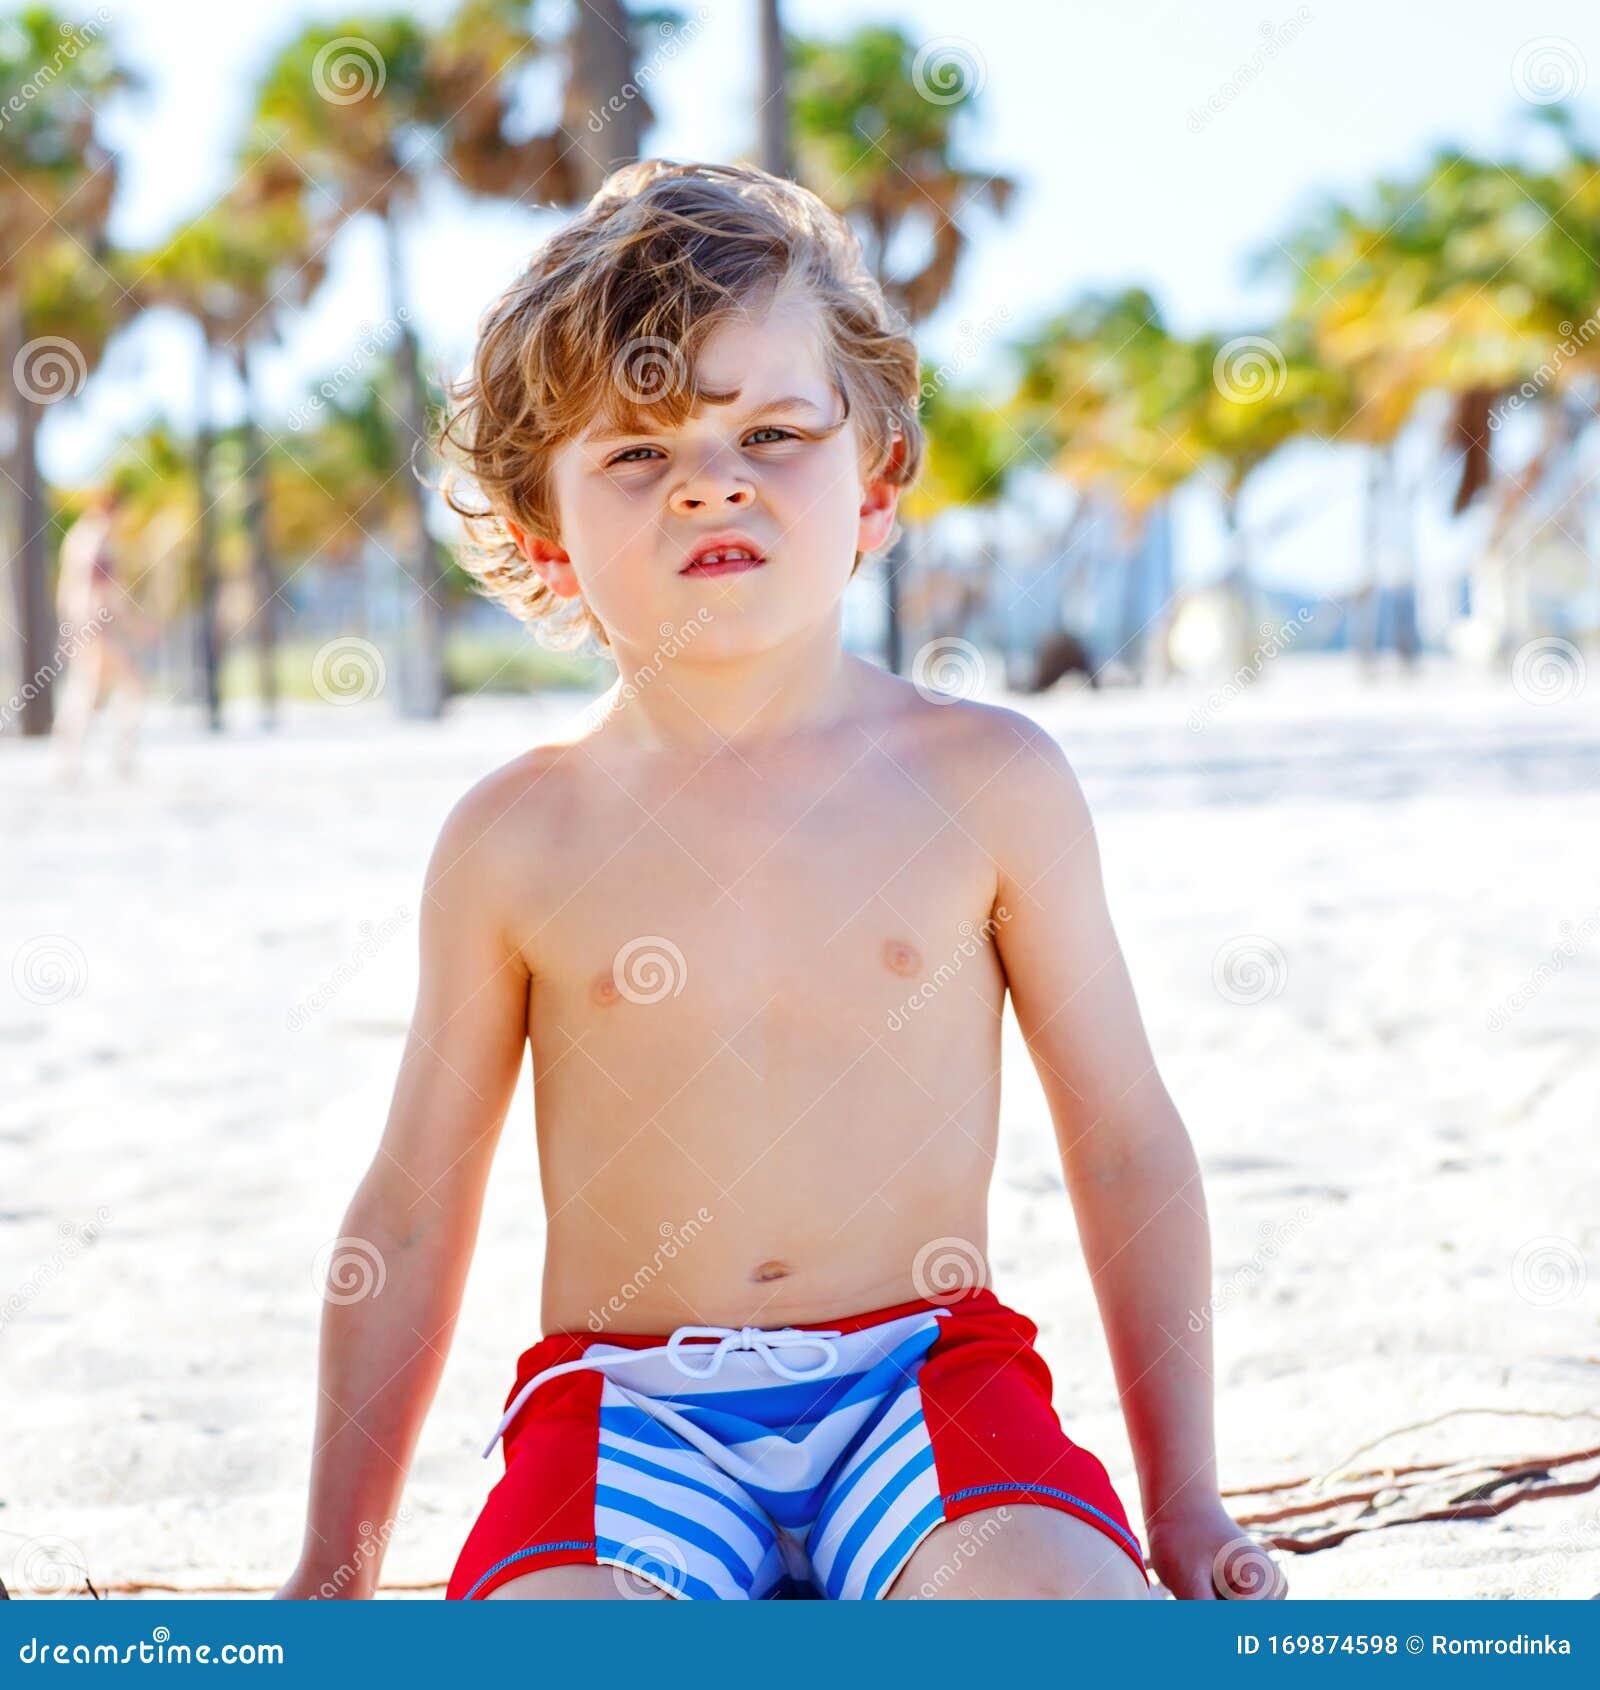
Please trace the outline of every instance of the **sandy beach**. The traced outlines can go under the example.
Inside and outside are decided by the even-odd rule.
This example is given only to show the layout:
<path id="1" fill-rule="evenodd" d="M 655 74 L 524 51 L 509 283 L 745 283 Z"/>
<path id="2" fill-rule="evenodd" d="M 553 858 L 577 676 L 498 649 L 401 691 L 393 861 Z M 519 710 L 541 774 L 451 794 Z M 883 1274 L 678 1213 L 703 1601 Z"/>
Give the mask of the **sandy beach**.
<path id="1" fill-rule="evenodd" d="M 1498 677 L 1441 672 L 1367 688 L 1337 660 L 1281 662 L 1258 687 L 1219 702 L 1196 690 L 987 698 L 1036 714 L 1069 750 L 1096 814 L 1111 901 L 1159 1063 L 1201 1155 L 1214 1238 L 1221 1483 L 1241 1518 L 1305 1506 L 1259 1531 L 1309 1540 L 1356 1528 L 1335 1546 L 1277 1553 L 1294 1597 L 1590 1597 L 1600 1593 L 1600 1489 L 1550 1495 L 1600 1474 L 1600 854 L 1600 684 L 1542 704 Z M 315 1391 L 318 1272 L 383 1122 L 414 991 L 418 887 L 437 826 L 461 790 L 585 702 L 568 696 L 460 702 L 441 726 L 399 722 L 386 702 L 295 710 L 270 738 L 246 721 L 217 741 L 172 709 L 152 716 L 138 778 L 115 781 L 101 739 L 82 788 L 63 790 L 43 744 L 8 744 L 0 755 L 0 1042 L 7 1082 L 0 1097 L 0 1574 L 14 1593 L 138 1595 L 142 1586 L 242 1595 L 274 1589 L 298 1553 Z M 497 1469 L 479 1458 L 520 1352 L 537 1334 L 541 1221 L 527 1068 L 499 1154 L 457 1339 L 420 1447 L 384 1573 L 405 1595 L 437 1596 Z M 1132 1461 L 1039 1085 L 1008 1011 L 999 1162 L 991 1207 L 991 1253 L 999 1294 L 1037 1319 L 1067 1431 L 1102 1457 L 1143 1536 Z M 1488 1517 L 1387 1523 L 1461 1506 L 1522 1497 Z"/>

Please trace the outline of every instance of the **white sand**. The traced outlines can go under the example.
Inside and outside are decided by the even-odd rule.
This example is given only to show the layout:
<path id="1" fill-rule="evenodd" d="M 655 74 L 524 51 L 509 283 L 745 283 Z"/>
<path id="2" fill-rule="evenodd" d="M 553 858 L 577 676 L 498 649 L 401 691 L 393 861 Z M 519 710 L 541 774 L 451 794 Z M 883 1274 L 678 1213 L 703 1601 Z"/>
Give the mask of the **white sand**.
<path id="1" fill-rule="evenodd" d="M 1257 1486 L 1339 1468 L 1548 1455 L 1600 1444 L 1600 1075 L 1594 1058 L 1600 1002 L 1600 694 L 1536 706 L 1502 681 L 1449 676 L 1364 690 L 1336 663 L 1289 661 L 1195 732 L 1184 721 L 1198 694 L 1059 695 L 1033 708 L 1067 744 L 1096 810 L 1114 911 L 1161 1065 L 1203 1158 L 1216 1248 L 1219 1448 L 1225 1489 Z M 274 1586 L 298 1551 L 314 1393 L 317 1250 L 331 1238 L 383 1120 L 413 993 L 417 886 L 436 827 L 460 790 L 575 706 L 561 701 L 472 702 L 437 728 L 396 723 L 385 704 L 297 713 L 276 740 L 242 729 L 209 742 L 173 713 L 153 723 L 141 778 L 127 786 L 101 774 L 67 794 L 36 744 L 0 749 L 0 1044 L 7 1078 L 0 1099 L 0 1572 L 12 1587 L 49 1581 L 52 1556 L 79 1557 L 98 1585 Z M 478 1458 L 521 1349 L 536 1336 L 540 1224 L 527 1075 L 501 1150 L 461 1325 L 385 1570 L 397 1582 L 444 1580 L 495 1472 Z M 1131 1458 L 1036 1079 L 1011 1020 L 991 1239 L 1000 1294 L 1038 1319 L 1068 1431 L 1102 1456 L 1139 1527 Z M 1600 1592 L 1600 1490 L 1569 1500 L 1530 1499 L 1497 1518 L 1381 1529 L 1316 1554 L 1281 1556 L 1295 1596 L 1590 1596 Z M 1461 1409 L 1538 1410 L 1537 1416 L 1475 1413 L 1384 1438 L 1396 1428 Z M 1277 992 L 1252 1003 L 1262 981 L 1238 943 L 1249 935 Z M 51 950 L 82 990 L 52 1002 Z"/>

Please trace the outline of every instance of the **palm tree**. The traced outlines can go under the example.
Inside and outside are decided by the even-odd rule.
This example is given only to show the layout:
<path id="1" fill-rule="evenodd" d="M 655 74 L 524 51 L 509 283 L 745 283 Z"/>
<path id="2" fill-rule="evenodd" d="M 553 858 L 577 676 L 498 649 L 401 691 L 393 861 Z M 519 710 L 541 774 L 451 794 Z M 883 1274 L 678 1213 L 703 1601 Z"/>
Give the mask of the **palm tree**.
<path id="1" fill-rule="evenodd" d="M 931 523 L 949 511 L 993 508 L 1002 497 L 1015 460 L 1016 438 L 1002 407 L 977 391 L 945 385 L 935 370 L 923 375 L 921 413 L 926 448 L 921 476 L 906 494 L 900 507 L 912 528 Z M 982 548 L 982 572 L 975 578 L 961 580 L 959 626 L 951 631 L 962 632 L 973 614 L 989 602 L 996 556 L 987 544 Z M 903 601 L 901 610 L 914 623 L 917 617 Z"/>
<path id="2" fill-rule="evenodd" d="M 1153 297 L 1140 288 L 1112 294 L 1090 293 L 1022 339 L 1016 348 L 1020 369 L 1010 412 L 1023 438 L 1076 488 L 1108 496 L 1135 521 L 1195 474 L 1206 460 L 1206 443 L 1200 427 L 1201 400 L 1210 375 L 1194 347 L 1171 334 Z"/>
<path id="3" fill-rule="evenodd" d="M 99 364 L 110 337 L 128 308 L 106 267 L 88 256 L 76 240 L 50 230 L 34 237 L 18 303 L 21 328 L 27 339 L 15 367 L 15 476 L 17 514 L 23 526 L 19 551 L 19 584 L 25 592 L 42 592 L 49 516 L 38 462 L 37 439 L 41 413 L 46 406 L 74 391 Z M 54 677 L 55 622 L 47 599 L 33 643 L 40 660 L 27 674 Z M 52 686 L 31 688 L 23 699 L 51 704 Z M 49 732 L 52 716 L 46 713 L 43 727 L 33 731 Z M 38 602 L 30 595 L 22 600 L 32 610 Z"/>
<path id="4" fill-rule="evenodd" d="M 1413 178 L 1380 182 L 1360 207 L 1333 202 L 1279 248 L 1295 289 L 1293 316 L 1307 327 L 1317 359 L 1349 380 L 1353 403 L 1347 434 L 1381 447 L 1390 443 L 1427 393 L 1443 393 L 1450 407 L 1445 440 L 1459 461 L 1452 509 L 1463 512 L 1498 478 L 1492 442 L 1497 411 L 1526 384 L 1538 403 L 1552 402 L 1577 379 L 1595 371 L 1600 347 L 1590 342 L 1561 352 L 1575 325 L 1589 319 L 1600 296 L 1600 164 L 1574 140 L 1569 119 L 1558 112 L 1544 117 L 1564 144 L 1563 156 L 1544 170 L 1444 150 Z M 1505 489 L 1514 501 L 1532 495 L 1531 486 Z"/>
<path id="5" fill-rule="evenodd" d="M 249 245 L 250 226 L 236 221 L 235 208 L 224 200 L 189 222 L 152 252 L 125 255 L 120 262 L 129 275 L 129 291 L 146 308 L 172 307 L 194 320 L 199 341 L 195 386 L 194 458 L 197 507 L 192 558 L 192 597 L 196 618 L 196 656 L 209 729 L 214 732 L 221 729 L 220 650 L 217 624 L 218 575 L 216 549 L 217 521 L 214 465 L 215 431 L 211 391 L 217 352 L 228 334 L 237 330 L 246 309 L 234 287 L 237 279 L 248 274 L 257 254 Z"/>
<path id="6" fill-rule="evenodd" d="M 121 496 L 118 526 L 131 551 L 139 557 L 142 568 L 128 584 L 143 611 L 159 624 L 169 624 L 184 607 L 184 566 L 192 566 L 192 538 L 196 506 L 195 468 L 192 441 L 184 439 L 169 420 L 157 417 L 135 435 L 122 439 L 103 475 Z M 170 657 L 164 640 L 159 660 L 165 672 Z M 184 666 L 192 674 L 192 660 Z"/>
<path id="7" fill-rule="evenodd" d="M 270 538 L 268 448 L 259 425 L 252 376 L 253 352 L 272 338 L 280 315 L 287 309 L 304 303 L 321 283 L 327 268 L 327 248 L 334 232 L 326 219 L 314 219 L 301 175 L 281 148 L 261 139 L 222 205 L 231 233 L 228 308 L 217 323 L 220 339 L 230 352 L 242 398 L 242 476 L 246 491 L 245 526 L 249 548 L 249 571 L 254 587 L 258 685 L 265 726 L 276 723 L 278 592 Z"/>
<path id="8" fill-rule="evenodd" d="M 41 406 L 78 390 L 101 343 L 106 311 L 99 257 L 117 177 L 116 160 L 99 138 L 99 115 L 105 98 L 128 80 L 97 27 L 72 25 L 45 6 L 30 6 L 0 31 L 0 87 L 31 89 L 31 98 L 11 100 L 0 133 L 0 357 L 14 376 L 11 388 L 15 547 L 12 554 L 23 677 L 48 675 L 55 643 L 47 586 L 44 502 L 36 455 Z M 37 685 L 26 692 L 20 723 L 24 735 L 48 734 L 52 718 L 51 689 Z M 64 317 L 87 332 L 84 345 L 58 326 Z"/>
<path id="9" fill-rule="evenodd" d="M 1348 393 L 1340 374 L 1319 364 L 1306 340 L 1291 327 L 1276 327 L 1269 333 L 1199 337 L 1187 351 L 1192 373 L 1190 429 L 1221 498 L 1229 545 L 1227 581 L 1245 618 L 1251 616 L 1253 595 L 1248 539 L 1240 522 L 1245 487 L 1258 468 L 1290 440 L 1311 435 L 1329 438 L 1345 425 L 1349 416 Z"/>
<path id="10" fill-rule="evenodd" d="M 908 324 L 920 323 L 948 298 L 972 234 L 972 212 L 981 206 L 1003 215 L 1017 186 L 1011 178 L 958 161 L 962 130 L 972 117 L 983 78 L 982 63 L 928 55 L 896 26 L 865 25 L 837 42 L 789 37 L 787 57 L 796 177 L 849 219 L 861 239 L 865 261 L 893 307 Z M 884 560 L 888 615 L 886 663 L 894 673 L 902 669 L 900 587 L 903 538 Z M 908 268 L 901 258 L 911 236 L 920 249 Z"/>
<path id="11" fill-rule="evenodd" d="M 759 53 L 760 59 L 758 124 L 759 154 L 762 167 L 775 176 L 788 177 L 792 171 L 786 56 L 779 0 L 759 0 Z"/>
<path id="12" fill-rule="evenodd" d="M 393 370 L 353 382 L 316 408 L 311 426 L 279 434 L 269 444 L 268 464 L 276 547 L 301 570 L 314 560 L 340 567 L 354 565 L 368 546 L 406 532 L 410 495 L 392 469 L 403 450 L 403 424 L 393 398 Z"/>
<path id="13" fill-rule="evenodd" d="M 440 130 L 452 116 L 427 31 L 416 18 L 397 13 L 351 19 L 337 26 L 311 25 L 283 48 L 262 79 L 256 109 L 256 126 L 282 137 L 281 144 L 305 167 L 309 178 L 346 219 L 369 211 L 380 220 L 384 241 L 389 323 L 395 327 L 395 359 L 410 442 L 403 461 L 411 508 L 410 578 L 417 589 L 419 663 L 409 701 L 420 713 L 436 715 L 442 707 L 443 564 L 427 525 L 425 488 L 410 470 L 428 435 L 418 345 L 412 328 L 404 274 L 401 218 L 418 199 L 424 178 L 436 172 Z"/>
<path id="14" fill-rule="evenodd" d="M 1004 492 L 1008 472 L 1016 460 L 1016 437 L 1008 423 L 1005 408 L 973 390 L 942 385 L 931 372 L 923 380 L 921 414 L 926 443 L 923 473 L 903 499 L 902 508 L 911 522 L 926 522 L 953 508 L 982 508 L 996 503 Z"/>
<path id="15" fill-rule="evenodd" d="M 1018 343 L 1019 377 L 1008 408 L 1014 425 L 1034 456 L 1044 458 L 1079 494 L 1060 547 L 1070 555 L 1083 529 L 1105 508 L 1119 514 L 1125 539 L 1145 532 L 1157 507 L 1207 465 L 1208 442 L 1201 422 L 1212 371 L 1196 345 L 1171 334 L 1152 295 L 1134 287 L 1115 293 L 1088 293 Z M 1165 649 L 1164 625 L 1172 610 L 1169 603 L 1148 649 L 1158 660 Z M 1082 550 L 1076 568 L 1090 567 L 1094 554 Z"/>
<path id="16" fill-rule="evenodd" d="M 1180 337 L 1170 333 L 1152 296 L 1134 288 L 1118 294 L 1090 294 L 1032 334 L 1020 347 L 1021 371 L 1013 406 L 1019 427 L 1050 454 L 1055 468 L 1082 491 L 1111 498 L 1133 527 L 1197 473 L 1212 483 L 1221 503 L 1227 546 L 1226 584 L 1233 602 L 1235 631 L 1243 643 L 1254 616 L 1249 538 L 1241 519 L 1243 495 L 1255 471 L 1292 438 L 1335 434 L 1350 414 L 1344 378 L 1318 363 L 1304 333 L 1292 325 L 1257 334 Z"/>

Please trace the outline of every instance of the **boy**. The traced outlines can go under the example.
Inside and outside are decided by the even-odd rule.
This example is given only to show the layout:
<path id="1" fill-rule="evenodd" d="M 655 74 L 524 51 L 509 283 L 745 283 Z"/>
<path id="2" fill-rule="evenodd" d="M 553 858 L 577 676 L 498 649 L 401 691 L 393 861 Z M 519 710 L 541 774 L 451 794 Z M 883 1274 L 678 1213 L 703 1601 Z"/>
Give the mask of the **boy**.
<path id="1" fill-rule="evenodd" d="M 1030 1323 L 990 1290 L 983 1243 L 998 1116 L 1001 1014 L 1007 988 L 1043 1080 L 1126 1411 L 1156 1572 L 1177 1596 L 1214 1597 L 1220 1560 L 1264 1562 L 1219 1501 L 1212 1436 L 1206 1224 L 1193 1150 L 1154 1066 L 1105 907 L 1089 814 L 1059 747 L 1022 714 L 924 693 L 841 649 L 840 597 L 861 557 L 884 548 L 921 455 L 917 359 L 840 220 L 812 195 L 757 170 L 646 161 L 618 172 L 490 310 L 445 436 L 477 491 L 465 502 L 482 584 L 524 619 L 557 618 L 610 648 L 620 679 L 589 717 L 479 782 L 447 818 L 426 875 L 418 1001 L 381 1147 L 343 1223 L 386 1267 L 383 1300 L 328 1300 L 306 1548 L 282 1595 L 373 1594 L 377 1556 L 348 1576 L 360 1522 L 391 1519 L 458 1313 L 491 1158 L 529 1041 L 548 1236 L 540 1341 L 524 1354 L 498 1429 L 506 1465 L 454 1567 L 450 1598 L 1146 1597 L 1143 1553 L 1101 1463 L 1062 1434 Z"/>

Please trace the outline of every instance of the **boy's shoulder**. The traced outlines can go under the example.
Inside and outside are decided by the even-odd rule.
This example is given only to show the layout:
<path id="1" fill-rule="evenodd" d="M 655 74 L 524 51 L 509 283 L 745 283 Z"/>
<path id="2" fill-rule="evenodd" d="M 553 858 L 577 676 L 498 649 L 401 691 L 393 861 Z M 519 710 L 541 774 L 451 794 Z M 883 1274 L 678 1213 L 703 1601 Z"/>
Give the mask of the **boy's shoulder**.
<path id="1" fill-rule="evenodd" d="M 1065 749 L 1050 730 L 1034 718 L 1010 706 L 978 700 L 932 695 L 918 688 L 920 707 L 905 712 L 905 730 L 936 764 L 952 772 L 975 806 L 1011 808 L 1037 802 L 1055 803 L 1081 795 Z"/>
<path id="2" fill-rule="evenodd" d="M 543 839 L 567 811 L 578 772 L 574 746 L 569 742 L 553 741 L 532 746 L 480 777 L 455 800 L 441 828 L 440 841 L 487 864 L 507 848 L 524 855 L 532 835 Z"/>
<path id="3" fill-rule="evenodd" d="M 975 825 L 1014 825 L 1030 816 L 1043 819 L 1082 807 L 1082 796 L 1063 747 L 1047 728 L 1020 710 L 1001 704 L 940 694 L 899 677 L 885 675 L 856 726 L 866 739 L 954 815 L 965 815 Z M 615 802 L 634 769 L 612 763 L 591 724 L 534 745 L 477 779 L 455 802 L 441 830 L 441 846 L 487 870 L 506 860 L 528 863 L 530 849 L 549 854 L 567 842 L 582 848 L 586 814 Z"/>

